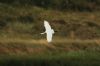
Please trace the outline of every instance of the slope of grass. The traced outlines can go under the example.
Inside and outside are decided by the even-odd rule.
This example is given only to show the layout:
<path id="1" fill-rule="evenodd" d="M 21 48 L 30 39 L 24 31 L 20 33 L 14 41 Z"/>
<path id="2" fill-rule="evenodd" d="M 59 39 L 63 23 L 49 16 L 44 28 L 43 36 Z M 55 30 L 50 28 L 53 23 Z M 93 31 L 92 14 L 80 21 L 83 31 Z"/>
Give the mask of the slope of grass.
<path id="1" fill-rule="evenodd" d="M 34 38 L 35 39 L 36 37 L 41 38 L 38 36 L 40 36 L 39 34 L 44 31 L 43 21 L 46 20 L 48 20 L 53 28 L 56 29 L 54 30 L 59 32 L 56 32 L 55 36 L 60 36 L 70 38 L 88 39 L 95 39 L 100 38 L 100 25 L 99 21 L 100 21 L 99 17 L 100 13 L 98 12 L 62 12 L 54 10 L 47 10 L 42 8 L 29 6 L 28 8 L 28 6 L 24 7 L 17 7 L 9 5 L 1 5 L 0 10 L 1 10 L 0 13 L 0 32 L 1 30 L 0 36 L 4 35 L 6 34 L 9 38 L 9 34 L 11 36 L 13 35 L 17 37 L 18 36 L 22 36 L 22 35 L 26 36 L 30 36 L 30 38 Z M 65 29 L 66 27 L 66 31 Z"/>
<path id="2" fill-rule="evenodd" d="M 100 60 L 100 39 L 100 25 L 99 20 L 100 22 L 99 16 L 100 18 L 100 13 L 98 12 L 64 12 L 54 10 L 50 10 L 37 7 L 28 6 L 24 7 L 18 7 L 5 4 L 0 4 L 0 66 L 50 66 L 54 65 L 55 66 L 100 66 L 99 62 Z M 48 44 L 45 39 L 45 35 L 40 35 L 40 33 L 44 31 L 43 20 L 48 20 L 53 28 L 58 32 L 55 32 L 54 38 L 52 43 Z"/>
<path id="3" fill-rule="evenodd" d="M 99 59 L 100 55 L 100 41 L 98 40 L 85 40 L 73 39 L 75 40 L 71 39 L 60 39 L 62 38 L 56 39 L 54 38 L 53 42 L 49 44 L 45 41 L 47 40 L 36 40 L 27 38 L 21 39 L 23 38 L 1 38 L 0 41 L 0 65 L 3 66 L 53 66 L 51 65 L 60 66 L 74 66 L 72 65 L 77 66 L 95 66 L 93 65 L 99 66 L 100 64 L 99 65 L 100 57 Z"/>

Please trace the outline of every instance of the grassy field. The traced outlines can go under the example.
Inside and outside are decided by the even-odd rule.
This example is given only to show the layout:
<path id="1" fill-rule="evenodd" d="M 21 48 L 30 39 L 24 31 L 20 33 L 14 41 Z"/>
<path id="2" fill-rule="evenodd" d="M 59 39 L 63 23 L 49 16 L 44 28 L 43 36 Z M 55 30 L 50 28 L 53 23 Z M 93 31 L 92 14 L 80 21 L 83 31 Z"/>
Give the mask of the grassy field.
<path id="1" fill-rule="evenodd" d="M 0 32 L 1 30 L 0 35 L 2 37 L 17 37 L 28 38 L 26 37 L 31 38 L 38 39 L 44 37 L 38 34 L 44 31 L 43 21 L 45 20 L 49 21 L 52 27 L 57 31 L 55 35 L 56 36 L 71 38 L 86 39 L 96 39 L 100 38 L 100 29 L 99 31 L 100 27 L 99 28 L 100 24 L 100 18 L 99 20 L 100 16 L 99 17 L 100 13 L 98 12 L 67 12 L 52 10 L 47 10 L 42 8 L 36 7 L 31 7 L 33 6 L 27 7 L 19 7 L 3 5 L 2 6 L 0 9 L 1 10 L 0 13 Z"/>
<path id="2" fill-rule="evenodd" d="M 15 39 L 10 38 L 6 39 L 8 38 L 2 38 L 0 41 L 0 65 L 3 66 L 53 66 L 51 65 L 60 66 L 100 66 L 99 61 L 100 63 L 100 40 L 85 40 L 73 39 L 75 40 L 71 39 L 56 39 L 54 38 L 53 42 L 49 44 L 47 43 L 45 39 L 41 40 L 27 39 L 23 39 L 15 38 Z"/>
<path id="3" fill-rule="evenodd" d="M 65 11 L 61 11 L 49 9 L 42 8 L 34 6 L 24 6 L 26 7 L 20 6 L 14 6 L 0 3 L 0 66 L 100 66 L 100 23 L 100 13 L 99 11 L 91 12 Z M 39 34 L 45 30 L 43 25 L 43 21 L 46 20 L 48 20 L 53 28 L 58 32 L 55 32 L 52 43 L 47 43 L 46 38 L 45 40 L 45 35 L 41 35 Z"/>

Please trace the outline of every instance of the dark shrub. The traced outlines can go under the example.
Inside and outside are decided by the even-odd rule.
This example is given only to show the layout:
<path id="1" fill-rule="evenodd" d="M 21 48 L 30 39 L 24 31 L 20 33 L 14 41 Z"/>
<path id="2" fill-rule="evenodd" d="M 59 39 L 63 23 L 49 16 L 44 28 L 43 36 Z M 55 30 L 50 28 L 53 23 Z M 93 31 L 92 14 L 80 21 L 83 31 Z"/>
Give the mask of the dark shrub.
<path id="1" fill-rule="evenodd" d="M 0 21 L 0 29 L 2 29 L 7 26 L 7 22 L 5 21 Z"/>

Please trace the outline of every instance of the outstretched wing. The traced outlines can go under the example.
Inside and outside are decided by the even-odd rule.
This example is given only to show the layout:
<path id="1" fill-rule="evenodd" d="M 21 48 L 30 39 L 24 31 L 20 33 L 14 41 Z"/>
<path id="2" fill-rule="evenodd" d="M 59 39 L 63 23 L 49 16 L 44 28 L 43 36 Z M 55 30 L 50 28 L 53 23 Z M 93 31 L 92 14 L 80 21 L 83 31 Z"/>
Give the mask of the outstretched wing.
<path id="1" fill-rule="evenodd" d="M 52 28 L 51 30 L 51 27 L 47 21 L 44 21 L 44 26 L 46 30 L 45 33 L 46 31 L 47 37 L 47 41 L 50 42 L 52 41 L 52 35 L 54 32 Z"/>
<path id="2" fill-rule="evenodd" d="M 47 21 L 44 21 L 44 26 L 46 30 L 47 31 L 51 30 L 51 27 Z"/>
<path id="3" fill-rule="evenodd" d="M 52 41 L 52 33 L 47 33 L 47 41 L 50 42 Z"/>

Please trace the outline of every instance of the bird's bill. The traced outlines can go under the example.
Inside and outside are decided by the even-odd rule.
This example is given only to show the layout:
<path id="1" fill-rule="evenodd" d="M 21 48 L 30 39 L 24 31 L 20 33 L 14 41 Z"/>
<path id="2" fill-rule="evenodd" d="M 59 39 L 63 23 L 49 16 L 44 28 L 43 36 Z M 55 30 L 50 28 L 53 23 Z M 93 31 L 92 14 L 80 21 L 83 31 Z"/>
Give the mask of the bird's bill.
<path id="1" fill-rule="evenodd" d="M 45 34 L 45 32 L 41 33 L 39 34 Z"/>

